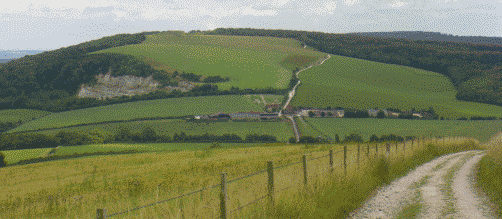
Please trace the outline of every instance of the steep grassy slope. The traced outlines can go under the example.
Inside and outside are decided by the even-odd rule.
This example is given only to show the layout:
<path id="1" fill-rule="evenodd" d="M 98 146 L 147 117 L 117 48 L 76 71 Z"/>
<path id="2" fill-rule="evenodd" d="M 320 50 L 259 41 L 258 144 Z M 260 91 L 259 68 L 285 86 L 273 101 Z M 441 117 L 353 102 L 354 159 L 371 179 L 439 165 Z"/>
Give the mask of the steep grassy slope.
<path id="1" fill-rule="evenodd" d="M 502 117 L 502 107 L 486 104 L 455 100 L 456 89 L 445 76 L 432 72 L 409 67 L 381 63 L 359 59 L 333 55 L 330 59 L 326 61 L 320 66 L 303 71 L 298 75 L 301 82 L 291 103 L 294 106 L 317 107 L 338 106 L 346 108 L 357 108 L 361 109 L 378 108 L 398 108 L 402 110 L 421 109 L 428 109 L 431 105 L 441 117 L 451 118 L 468 117 L 476 115 L 481 116 L 491 116 Z"/>
<path id="2" fill-rule="evenodd" d="M 149 35 L 143 43 L 107 49 L 91 53 L 114 53 L 132 55 L 152 65 L 156 68 L 169 72 L 178 71 L 184 71 L 200 75 L 229 77 L 233 80 L 228 82 L 216 83 L 220 89 L 225 90 L 233 86 L 241 88 L 263 88 L 267 87 L 280 88 L 285 88 L 291 77 L 291 71 L 297 67 L 301 68 L 313 62 L 324 55 L 324 53 L 301 47 L 300 42 L 295 40 L 269 37 L 212 36 L 205 36 L 161 34 Z"/>

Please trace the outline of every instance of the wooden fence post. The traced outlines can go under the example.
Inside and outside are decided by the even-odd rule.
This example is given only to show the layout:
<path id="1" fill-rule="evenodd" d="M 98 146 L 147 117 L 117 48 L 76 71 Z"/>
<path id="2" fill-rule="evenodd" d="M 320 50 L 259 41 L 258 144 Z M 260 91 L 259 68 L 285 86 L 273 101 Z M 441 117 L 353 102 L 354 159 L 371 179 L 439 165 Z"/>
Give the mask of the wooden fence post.
<path id="1" fill-rule="evenodd" d="M 376 151 L 375 154 L 375 158 L 378 157 L 378 143 L 376 143 L 375 146 Z"/>
<path id="2" fill-rule="evenodd" d="M 357 161 L 358 167 L 359 169 L 360 163 L 360 144 L 358 143 L 357 157 Z"/>
<path id="3" fill-rule="evenodd" d="M 406 141 L 404 141 L 403 144 L 403 157 L 405 157 L 406 147 Z"/>
<path id="4" fill-rule="evenodd" d="M 387 142 L 386 147 L 386 153 L 388 159 L 390 156 L 390 144 L 391 143 Z"/>
<path id="5" fill-rule="evenodd" d="M 227 215 L 227 193 L 226 178 L 226 174 L 224 171 L 221 175 L 221 184 L 220 203 L 220 216 L 222 219 L 226 219 L 228 218 Z"/>
<path id="6" fill-rule="evenodd" d="M 304 154 L 302 158 L 303 162 L 304 172 L 304 183 L 306 189 L 307 187 L 306 188 L 307 184 L 307 163 L 306 154 Z"/>
<path id="7" fill-rule="evenodd" d="M 411 151 L 412 150 L 413 151 L 414 140 L 414 136 L 412 139 Z"/>
<path id="8" fill-rule="evenodd" d="M 370 149 L 370 144 L 367 144 L 367 157 L 369 157 Z"/>
<path id="9" fill-rule="evenodd" d="M 106 218 L 106 209 L 97 209 L 97 217 L 98 219 L 102 219 Z"/>
<path id="10" fill-rule="evenodd" d="M 346 170 L 347 162 L 346 164 L 347 158 L 347 147 L 348 146 L 344 145 L 344 157 L 343 161 L 344 167 L 344 174 L 346 174 Z"/>
<path id="11" fill-rule="evenodd" d="M 334 171 L 333 162 L 333 151 L 334 150 L 330 149 L 329 154 L 329 159 L 330 171 L 332 172 Z"/>
<path id="12" fill-rule="evenodd" d="M 274 182 L 273 165 L 273 161 L 268 161 L 267 163 L 268 181 L 268 182 L 269 202 L 270 206 L 274 206 Z"/>

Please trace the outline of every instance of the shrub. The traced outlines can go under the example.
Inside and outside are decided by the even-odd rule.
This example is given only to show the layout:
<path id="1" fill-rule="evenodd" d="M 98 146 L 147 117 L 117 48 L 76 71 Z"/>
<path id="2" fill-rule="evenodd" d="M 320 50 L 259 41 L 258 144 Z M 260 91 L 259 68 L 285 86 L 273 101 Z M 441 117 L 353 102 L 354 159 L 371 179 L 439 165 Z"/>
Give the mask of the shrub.
<path id="1" fill-rule="evenodd" d="M 338 134 L 336 134 L 335 137 L 335 141 L 336 143 L 340 143 L 340 138 Z"/>
<path id="2" fill-rule="evenodd" d="M 353 133 L 348 136 L 347 135 L 343 141 L 343 143 L 352 142 L 364 142 L 364 141 L 361 135 L 359 134 Z"/>
<path id="3" fill-rule="evenodd" d="M 312 136 L 301 136 L 299 140 L 299 143 L 319 143 L 320 141 L 319 139 L 315 138 Z"/>
<path id="4" fill-rule="evenodd" d="M 288 142 L 291 143 L 296 143 L 296 138 L 294 137 L 290 137 Z"/>
<path id="5" fill-rule="evenodd" d="M 222 148 L 222 146 L 217 142 L 215 142 L 211 144 L 209 148 L 212 149 Z"/>
<path id="6" fill-rule="evenodd" d="M 374 134 L 372 134 L 370 138 L 369 142 L 378 142 L 379 140 L 378 136 Z"/>
<path id="7" fill-rule="evenodd" d="M 7 161 L 5 159 L 5 154 L 2 152 L 0 152 L 0 167 L 4 167 L 7 166 Z"/>

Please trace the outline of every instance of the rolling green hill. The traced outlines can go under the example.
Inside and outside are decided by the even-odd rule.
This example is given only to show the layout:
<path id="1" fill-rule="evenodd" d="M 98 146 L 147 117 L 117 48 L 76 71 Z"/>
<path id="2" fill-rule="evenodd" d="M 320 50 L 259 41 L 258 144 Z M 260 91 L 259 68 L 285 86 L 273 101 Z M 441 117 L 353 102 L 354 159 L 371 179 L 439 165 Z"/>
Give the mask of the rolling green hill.
<path id="1" fill-rule="evenodd" d="M 401 110 L 426 109 L 431 106 L 435 109 L 439 116 L 456 119 L 460 117 L 483 116 L 491 116 L 502 117 L 502 107 L 480 103 L 461 101 L 455 98 L 456 90 L 448 78 L 437 73 L 404 66 L 394 65 L 347 57 L 334 55 L 321 65 L 311 68 L 300 73 L 299 78 L 301 83 L 298 87 L 295 95 L 291 102 L 292 106 L 315 107 L 324 108 L 328 106 L 335 107 L 366 109 L 380 108 L 378 109 L 397 108 Z"/>
<path id="2" fill-rule="evenodd" d="M 156 69 L 168 72 L 179 71 L 188 72 L 200 75 L 230 77 L 230 82 L 215 83 L 221 90 L 226 90 L 233 86 L 241 88 L 262 88 L 269 87 L 281 89 L 288 85 L 292 70 L 306 66 L 324 56 L 326 54 L 311 49 L 300 47 L 300 42 L 295 40 L 282 38 L 266 37 L 222 36 L 160 34 L 146 36 L 146 40 L 140 44 L 130 45 L 111 48 L 94 52 L 90 54 L 110 53 L 131 55 L 151 65 Z"/>
<path id="3" fill-rule="evenodd" d="M 262 111 L 263 107 L 253 102 L 244 96 L 234 95 L 227 95 L 223 96 L 213 96 L 195 97 L 175 98 L 145 101 L 131 102 L 90 108 L 51 114 L 51 115 L 35 120 L 29 122 L 7 132 L 8 133 L 24 131 L 64 127 L 85 124 L 99 123 L 109 121 L 126 121 L 134 119 L 160 117 L 164 118 L 171 117 L 169 118 L 191 115 L 206 115 L 221 112 L 229 113 L 233 112 Z"/>

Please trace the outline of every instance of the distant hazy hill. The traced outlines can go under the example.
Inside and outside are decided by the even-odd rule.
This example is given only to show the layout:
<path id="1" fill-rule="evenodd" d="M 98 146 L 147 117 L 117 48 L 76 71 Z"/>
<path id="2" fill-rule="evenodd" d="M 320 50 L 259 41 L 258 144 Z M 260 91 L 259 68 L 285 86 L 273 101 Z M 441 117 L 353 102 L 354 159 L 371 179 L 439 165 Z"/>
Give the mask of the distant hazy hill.
<path id="1" fill-rule="evenodd" d="M 474 36 L 459 36 L 448 34 L 444 34 L 437 32 L 408 31 L 397 31 L 395 32 L 370 32 L 348 33 L 349 34 L 355 35 L 370 36 L 388 38 L 395 38 L 415 40 L 431 40 L 445 42 L 445 41 L 456 42 L 462 42 L 478 44 L 489 44 L 502 45 L 502 37 L 496 37 Z"/>
<path id="2" fill-rule="evenodd" d="M 0 64 L 5 63 L 7 63 L 9 61 L 14 60 L 12 59 L 0 59 Z"/>
<path id="3" fill-rule="evenodd" d="M 32 55 L 44 52 L 46 50 L 0 50 L 0 60 L 7 59 L 11 59 L 20 58 L 26 55 Z M 2 62 L 0 61 L 0 63 L 4 63 Z"/>

